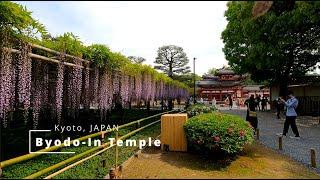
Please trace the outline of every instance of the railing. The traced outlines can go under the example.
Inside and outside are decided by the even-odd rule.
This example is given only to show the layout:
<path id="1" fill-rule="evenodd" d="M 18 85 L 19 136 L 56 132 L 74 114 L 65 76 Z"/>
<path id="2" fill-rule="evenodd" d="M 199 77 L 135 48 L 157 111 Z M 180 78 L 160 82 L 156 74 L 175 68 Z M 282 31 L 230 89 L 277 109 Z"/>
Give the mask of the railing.
<path id="1" fill-rule="evenodd" d="M 28 154 L 24 155 L 11 159 L 1 162 L 0 163 L 0 167 L 2 168 L 18 163 L 31 159 L 40 155 L 43 155 L 40 153 L 31 153 L 33 154 Z M 118 129 L 119 129 L 135 124 L 139 124 L 144 121 L 158 116 L 176 111 L 177 110 L 171 110 L 173 111 L 168 111 L 144 118 L 138 120 L 125 124 L 119 126 Z M 103 131 L 92 134 L 87 135 L 76 139 L 71 141 L 71 144 L 75 141 L 77 140 L 81 142 L 90 138 L 92 138 L 100 136 L 103 134 L 109 133 L 113 131 L 113 129 L 111 129 L 107 131 Z M 42 149 L 35 152 L 49 152 L 54 151 L 63 147 L 64 147 L 64 144 L 59 145 L 61 146 L 53 146 L 47 149 Z M 99 149 L 100 148 L 96 148 L 95 150 Z"/>
<path id="2" fill-rule="evenodd" d="M 43 179 L 50 179 L 54 177 L 79 164 L 94 157 L 99 154 L 100 154 L 114 146 L 110 146 L 110 143 L 108 142 L 103 145 L 103 149 L 92 155 L 86 158 L 72 164 L 50 175 Z M 115 138 L 118 140 L 123 140 L 138 132 L 142 130 L 159 122 L 161 121 L 159 120 L 156 121 L 151 123 L 147 125 L 137 129 L 119 138 Z M 57 168 L 56 165 L 51 166 L 43 170 L 26 177 L 26 179 L 31 179 L 36 178 L 46 173 L 51 171 L 52 168 Z M 89 153 L 91 152 L 85 151 L 84 153 L 88 154 Z M 70 158 L 66 160 L 65 161 L 72 159 Z M 117 160 L 115 164 L 117 165 Z M 116 158 L 118 155 L 117 153 Z M 104 148 L 105 147 L 107 148 Z"/>
<path id="3" fill-rule="evenodd" d="M 102 146 L 107 147 L 99 151 L 81 160 L 67 166 L 44 178 L 45 179 L 51 179 L 56 176 L 66 171 L 67 170 L 72 168 L 82 163 L 83 162 L 88 160 L 98 155 L 115 146 L 117 147 L 117 145 L 112 145 L 111 147 L 109 142 L 105 144 Z M 116 134 L 116 140 L 123 140 L 140 131 L 161 121 L 159 120 L 156 121 L 151 123 L 135 130 L 119 138 L 118 139 L 118 134 Z M 52 166 L 47 168 L 43 170 L 26 177 L 26 179 L 29 179 L 36 178 L 50 171 L 55 165 Z M 116 149 L 115 162 L 115 167 L 117 168 L 119 156 L 117 149 Z M 181 110 L 179 113 L 185 112 L 185 110 Z M 139 120 L 137 122 L 142 121 L 143 119 Z M 152 117 L 147 117 L 150 118 Z M 69 159 L 65 160 L 66 161 Z"/>

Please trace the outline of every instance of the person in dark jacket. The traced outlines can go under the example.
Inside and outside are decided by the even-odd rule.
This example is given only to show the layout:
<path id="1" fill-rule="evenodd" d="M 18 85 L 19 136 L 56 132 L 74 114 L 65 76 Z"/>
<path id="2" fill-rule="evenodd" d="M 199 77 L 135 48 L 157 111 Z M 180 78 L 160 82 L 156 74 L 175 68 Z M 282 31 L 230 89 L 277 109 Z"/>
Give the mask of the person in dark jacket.
<path id="1" fill-rule="evenodd" d="M 261 101 L 261 95 L 257 95 L 259 96 L 256 96 L 256 105 L 258 108 L 260 112 L 261 109 L 260 105 Z"/>
<path id="2" fill-rule="evenodd" d="M 276 101 L 275 104 L 277 112 L 277 119 L 281 119 L 280 115 L 281 111 L 282 109 L 283 111 L 283 107 L 280 96 Z"/>
<path id="3" fill-rule="evenodd" d="M 256 110 L 257 104 L 255 100 L 254 95 L 251 95 L 250 98 L 245 101 L 245 105 L 247 106 L 247 112 L 246 119 L 251 125 L 254 129 L 256 131 L 258 123 L 258 122 L 256 114 Z"/>
<path id="4" fill-rule="evenodd" d="M 262 109 L 260 110 L 265 111 L 266 110 L 267 102 L 267 101 L 266 97 L 263 97 L 261 101 L 261 107 Z"/>

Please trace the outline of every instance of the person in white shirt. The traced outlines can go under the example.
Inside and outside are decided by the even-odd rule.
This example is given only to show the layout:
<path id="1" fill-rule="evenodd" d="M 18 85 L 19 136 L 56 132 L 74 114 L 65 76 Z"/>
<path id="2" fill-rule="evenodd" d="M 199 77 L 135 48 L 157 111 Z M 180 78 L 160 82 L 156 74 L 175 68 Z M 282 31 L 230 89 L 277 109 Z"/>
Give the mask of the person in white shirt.
<path id="1" fill-rule="evenodd" d="M 202 96 L 200 99 L 200 103 L 204 103 Z"/>
<path id="2" fill-rule="evenodd" d="M 212 102 L 212 106 L 216 106 L 216 101 L 215 97 L 213 97 Z"/>

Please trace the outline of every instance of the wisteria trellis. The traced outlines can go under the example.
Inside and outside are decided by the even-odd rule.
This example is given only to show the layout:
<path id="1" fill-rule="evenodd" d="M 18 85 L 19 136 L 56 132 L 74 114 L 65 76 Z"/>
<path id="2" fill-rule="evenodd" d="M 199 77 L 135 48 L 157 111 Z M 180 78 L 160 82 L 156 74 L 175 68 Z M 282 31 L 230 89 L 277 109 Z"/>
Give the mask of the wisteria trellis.
<path id="1" fill-rule="evenodd" d="M 9 113 L 17 108 L 24 109 L 24 113 L 32 112 L 33 126 L 35 130 L 38 126 L 38 120 L 42 108 L 46 107 L 50 107 L 58 123 L 61 123 L 61 114 L 64 108 L 71 110 L 71 114 L 75 116 L 77 111 L 82 107 L 88 107 L 97 105 L 101 112 L 102 117 L 106 115 L 106 111 L 110 110 L 113 106 L 115 95 L 120 95 L 121 102 L 124 107 L 133 101 L 151 101 L 155 100 L 183 98 L 187 97 L 188 93 L 186 89 L 167 84 L 163 81 L 155 78 L 152 74 L 146 71 L 133 74 L 135 75 L 120 71 L 113 71 L 107 68 L 92 67 L 91 72 L 89 69 L 89 64 L 86 64 L 77 58 L 71 59 L 76 66 L 68 67 L 63 63 L 67 60 L 65 54 L 61 53 L 58 59 L 60 63 L 54 64 L 50 64 L 46 61 L 34 60 L 29 57 L 28 53 L 32 50 L 27 44 L 20 42 L 20 53 L 16 57 L 6 48 L 1 48 L 0 61 L 0 116 L 2 127 L 8 127 L 7 118 Z M 49 77 L 49 66 L 53 67 L 55 75 Z M 54 83 L 54 89 L 49 89 L 49 81 Z M 54 91 L 51 97 L 49 91 Z M 25 120 L 29 120 L 26 115 Z"/>

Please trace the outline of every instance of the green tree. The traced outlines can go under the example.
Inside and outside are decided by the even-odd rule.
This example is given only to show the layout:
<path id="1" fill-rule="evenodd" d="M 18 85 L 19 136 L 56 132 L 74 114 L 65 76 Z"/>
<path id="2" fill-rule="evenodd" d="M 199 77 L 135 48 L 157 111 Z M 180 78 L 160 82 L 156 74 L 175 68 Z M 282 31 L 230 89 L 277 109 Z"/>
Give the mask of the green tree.
<path id="1" fill-rule="evenodd" d="M 100 44 L 93 44 L 87 47 L 86 48 L 86 52 L 85 50 L 84 58 L 93 61 L 93 63 L 97 66 L 102 68 L 103 67 L 107 64 L 108 59 L 110 59 L 111 50 L 106 45 Z"/>
<path id="2" fill-rule="evenodd" d="M 155 64 L 159 64 L 154 66 L 154 68 L 162 71 L 166 74 L 171 78 L 173 78 L 174 74 L 184 74 L 190 72 L 190 67 L 188 66 L 187 65 L 189 61 L 187 57 L 185 52 L 184 52 L 182 47 L 177 46 L 173 45 L 167 45 L 159 48 L 157 52 L 157 56 L 155 61 L 154 62 Z M 173 110 L 173 104 L 172 99 L 168 99 L 168 106 L 169 110 Z"/>
<path id="3" fill-rule="evenodd" d="M 156 69 L 158 69 L 162 71 L 172 78 L 174 74 L 182 74 L 190 72 L 190 67 L 188 66 L 187 65 L 189 61 L 186 54 L 183 50 L 183 48 L 178 46 L 172 45 L 166 45 L 168 46 L 163 46 L 158 49 L 157 53 L 158 53 L 155 61 L 153 62 L 156 64 L 160 64 L 153 67 Z"/>
<path id="4" fill-rule="evenodd" d="M 74 35 L 72 32 L 68 32 L 56 37 L 51 37 L 51 35 L 49 34 L 43 37 L 43 40 L 38 43 L 44 46 L 58 51 L 62 51 L 68 54 L 73 55 L 78 57 L 82 57 L 86 50 L 85 47 L 78 36 Z"/>
<path id="5" fill-rule="evenodd" d="M 142 64 L 142 63 L 146 61 L 146 59 L 142 57 L 136 56 L 128 56 L 128 60 L 129 59 L 134 63 Z"/>
<path id="6" fill-rule="evenodd" d="M 173 79 L 179 81 L 183 83 L 189 87 L 188 89 L 190 94 L 193 94 L 194 90 L 193 92 L 194 86 L 194 78 L 193 73 L 185 73 L 187 74 L 177 75 L 173 75 Z M 195 81 L 203 80 L 202 79 L 202 77 L 196 74 L 195 77 Z"/>
<path id="7" fill-rule="evenodd" d="M 225 45 L 223 49 L 230 66 L 239 74 L 250 73 L 253 81 L 260 82 L 266 80 L 272 85 L 280 85 L 280 95 L 286 94 L 288 82 L 293 78 L 297 76 L 303 75 L 307 72 L 316 68 L 316 64 L 320 59 L 320 2 L 295 2 L 294 9 L 277 11 L 280 8 L 273 8 L 268 12 L 261 16 L 256 18 L 252 17 L 252 10 L 254 2 L 231 2 L 227 3 L 228 9 L 224 14 L 228 22 L 226 29 L 222 33 L 222 38 Z"/>
<path id="8" fill-rule="evenodd" d="M 181 82 L 185 84 L 189 87 L 192 88 L 194 87 L 194 82 L 193 80 L 194 76 L 193 78 L 193 73 L 188 73 L 186 74 L 179 75 L 175 75 L 174 74 L 173 79 Z M 202 78 L 202 77 L 196 74 L 195 79 L 197 81 L 201 80 Z"/>
<path id="9" fill-rule="evenodd" d="M 218 69 L 214 68 L 212 68 L 208 70 L 207 74 L 216 76 L 218 71 Z"/>
<path id="10" fill-rule="evenodd" d="M 6 35 L 11 37 L 18 38 L 26 40 L 33 40 L 38 39 L 42 36 L 46 34 L 47 34 L 47 32 L 43 24 L 42 24 L 37 20 L 36 20 L 31 16 L 32 12 L 27 10 L 24 6 L 8 1 L 0 1 L 0 22 L 1 40 Z"/>

